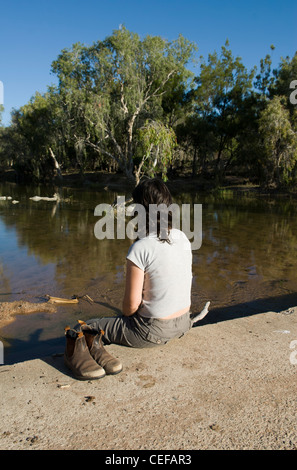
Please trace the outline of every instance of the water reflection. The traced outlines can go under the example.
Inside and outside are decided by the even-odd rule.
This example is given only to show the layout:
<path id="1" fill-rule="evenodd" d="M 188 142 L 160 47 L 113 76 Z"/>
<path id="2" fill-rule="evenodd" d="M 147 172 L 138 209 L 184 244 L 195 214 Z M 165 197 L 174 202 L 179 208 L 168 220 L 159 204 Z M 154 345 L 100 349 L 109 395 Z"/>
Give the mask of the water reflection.
<path id="1" fill-rule="evenodd" d="M 93 215 L 97 204 L 104 202 L 113 203 L 118 193 L 68 189 L 60 190 L 61 201 L 57 203 L 45 201 L 36 202 L 29 199 L 35 195 L 50 196 L 54 193 L 44 188 L 32 188 L 3 184 L 0 188 L 0 195 L 11 196 L 20 203 L 13 205 L 10 200 L 0 201 L 0 301 L 21 299 L 36 301 L 46 294 L 66 297 L 88 293 L 96 302 L 92 307 L 86 303 L 60 308 L 55 315 L 43 314 L 16 317 L 16 321 L 0 329 L 1 339 L 15 351 L 25 350 L 42 341 L 48 354 L 51 342 L 56 347 L 56 338 L 61 337 L 64 325 L 76 321 L 78 316 L 85 317 L 116 313 L 120 309 L 123 293 L 125 256 L 130 244 L 130 240 L 97 240 L 94 235 L 94 227 L 98 218 Z M 295 214 L 296 204 L 290 200 L 262 199 L 230 194 L 204 195 L 194 193 L 174 195 L 174 203 L 202 203 L 203 213 L 203 236 L 202 247 L 193 253 L 193 311 L 198 310 L 206 300 L 211 300 L 213 308 L 241 305 L 257 299 L 289 295 L 296 291 L 296 271 L 297 226 Z"/>
<path id="2" fill-rule="evenodd" d="M 116 272 L 116 266 L 123 264 L 123 252 L 129 245 L 128 241 L 105 240 L 100 243 L 94 236 L 94 225 L 97 220 L 94 216 L 94 207 L 101 202 L 113 202 L 114 194 L 101 193 L 75 192 L 69 190 L 62 193 L 62 201 L 58 203 L 44 201 L 36 202 L 30 200 L 27 194 L 21 198 L 20 203 L 16 206 L 11 206 L 8 201 L 1 201 L 0 214 L 2 225 L 0 229 L 1 242 L 0 254 L 2 262 L 7 268 L 18 271 L 19 275 L 11 287 L 11 291 L 20 289 L 32 294 L 41 294 L 46 292 L 36 291 L 35 284 L 42 277 L 44 286 L 51 290 L 52 296 L 55 292 L 65 295 L 72 295 L 78 288 L 79 292 L 86 287 L 91 279 Z M 53 272 L 44 273 L 44 267 L 54 266 Z M 24 259 L 25 269 L 19 270 Z"/>
<path id="3" fill-rule="evenodd" d="M 206 204 L 203 216 L 204 227 L 203 236 L 203 245 L 197 254 L 194 264 L 194 270 L 200 290 L 210 295 L 221 305 L 228 305 L 258 298 L 279 295 L 296 291 L 296 250 L 297 246 L 295 208 L 295 204 L 282 201 L 268 201 L 246 198 L 242 198 L 238 200 L 217 200 Z"/>

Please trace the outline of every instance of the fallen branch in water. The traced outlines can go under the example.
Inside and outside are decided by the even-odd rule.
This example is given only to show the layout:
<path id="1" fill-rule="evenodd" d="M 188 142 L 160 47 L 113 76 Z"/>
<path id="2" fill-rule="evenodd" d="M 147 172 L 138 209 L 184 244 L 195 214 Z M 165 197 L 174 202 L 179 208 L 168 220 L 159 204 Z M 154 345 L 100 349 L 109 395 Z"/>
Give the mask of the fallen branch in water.
<path id="1" fill-rule="evenodd" d="M 36 196 L 30 197 L 30 200 L 37 201 L 37 202 L 42 200 L 49 201 L 57 201 L 57 203 L 60 199 L 59 195 L 56 192 L 53 197 L 44 197 Z"/>
<path id="2" fill-rule="evenodd" d="M 77 297 L 78 299 L 82 299 L 85 300 L 92 305 L 94 302 L 94 301 L 91 297 L 86 294 L 85 295 L 79 296 L 74 296 Z"/>
<path id="3" fill-rule="evenodd" d="M 74 304 L 78 303 L 78 298 L 76 297 L 71 299 L 67 299 L 63 298 L 55 297 L 48 295 L 44 296 L 49 299 L 48 301 L 49 303 L 60 304 Z"/>
<path id="4" fill-rule="evenodd" d="M 87 301 L 91 304 L 95 303 L 94 302 L 94 300 L 86 294 L 81 296 L 75 295 L 70 299 L 55 297 L 48 295 L 44 296 L 50 300 L 47 300 L 51 303 L 62 304 L 74 304 L 78 303 L 79 299 L 82 299 Z"/>

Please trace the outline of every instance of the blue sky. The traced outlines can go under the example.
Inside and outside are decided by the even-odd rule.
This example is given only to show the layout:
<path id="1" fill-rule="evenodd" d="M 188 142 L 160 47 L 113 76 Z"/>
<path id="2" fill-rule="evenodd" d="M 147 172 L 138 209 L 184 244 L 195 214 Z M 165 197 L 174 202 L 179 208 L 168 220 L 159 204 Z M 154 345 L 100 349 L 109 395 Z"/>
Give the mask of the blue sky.
<path id="1" fill-rule="evenodd" d="M 36 91 L 45 92 L 48 85 L 56 82 L 55 76 L 50 73 L 51 64 L 63 48 L 71 47 L 73 43 L 80 42 L 88 45 L 109 35 L 123 23 L 128 29 L 143 37 L 148 34 L 161 36 L 169 40 L 176 39 L 180 33 L 198 45 L 198 54 L 207 58 L 208 53 L 219 50 L 228 37 L 233 55 L 242 57 L 244 65 L 250 69 L 269 53 L 271 43 L 277 48 L 272 52 L 273 65 L 277 68 L 281 57 L 288 56 L 292 57 L 297 49 L 297 35 L 296 30 L 297 4 L 296 0 L 178 0 L 59 0 L 27 0 L 8 0 L 0 2 L 0 80 L 4 85 L 4 111 L 3 120 L 5 125 L 9 124 L 11 108 L 18 108 L 29 101 Z"/>

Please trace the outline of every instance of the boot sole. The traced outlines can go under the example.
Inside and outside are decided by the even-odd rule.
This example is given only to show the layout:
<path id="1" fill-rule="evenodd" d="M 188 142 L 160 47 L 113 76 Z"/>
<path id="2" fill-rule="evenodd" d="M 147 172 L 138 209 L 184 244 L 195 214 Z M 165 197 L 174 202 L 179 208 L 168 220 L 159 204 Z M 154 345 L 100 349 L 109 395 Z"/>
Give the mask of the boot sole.
<path id="1" fill-rule="evenodd" d="M 104 375 L 97 377 L 99 376 L 95 377 L 86 377 L 77 375 L 72 371 L 74 378 L 75 378 L 82 381 L 87 380 L 97 380 L 101 379 L 107 375 L 105 373 Z"/>
<path id="2" fill-rule="evenodd" d="M 123 366 L 120 370 L 113 372 L 106 372 L 106 375 L 116 375 L 120 373 L 121 371 L 122 373 L 123 368 Z"/>
<path id="3" fill-rule="evenodd" d="M 64 357 L 64 363 L 69 370 L 71 370 L 72 373 L 75 378 L 79 380 L 97 380 L 102 378 L 106 376 L 105 370 L 104 372 L 105 373 L 99 376 L 82 376 L 77 374 L 68 362 L 67 360 L 68 359 Z"/>

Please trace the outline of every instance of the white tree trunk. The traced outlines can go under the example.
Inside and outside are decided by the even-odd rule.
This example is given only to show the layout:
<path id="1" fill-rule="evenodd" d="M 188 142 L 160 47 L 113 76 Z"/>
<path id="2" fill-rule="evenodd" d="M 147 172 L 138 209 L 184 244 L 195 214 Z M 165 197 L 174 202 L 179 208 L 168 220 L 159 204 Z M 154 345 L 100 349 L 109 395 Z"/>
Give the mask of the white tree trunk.
<path id="1" fill-rule="evenodd" d="M 53 159 L 55 168 L 59 177 L 62 178 L 62 174 L 59 163 L 58 162 L 51 148 L 49 148 L 49 151 L 52 158 Z"/>

